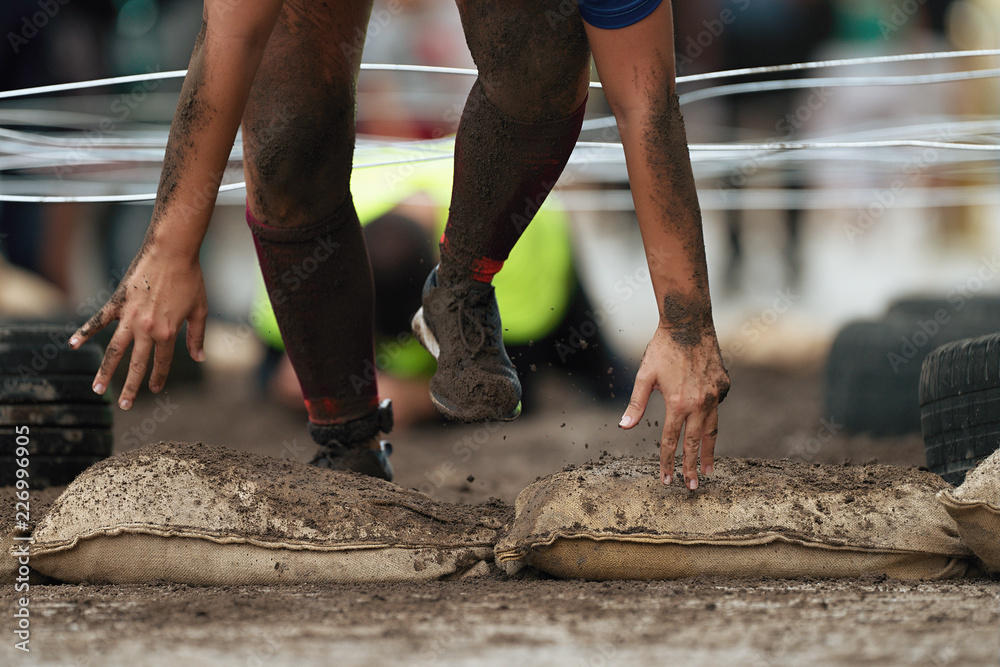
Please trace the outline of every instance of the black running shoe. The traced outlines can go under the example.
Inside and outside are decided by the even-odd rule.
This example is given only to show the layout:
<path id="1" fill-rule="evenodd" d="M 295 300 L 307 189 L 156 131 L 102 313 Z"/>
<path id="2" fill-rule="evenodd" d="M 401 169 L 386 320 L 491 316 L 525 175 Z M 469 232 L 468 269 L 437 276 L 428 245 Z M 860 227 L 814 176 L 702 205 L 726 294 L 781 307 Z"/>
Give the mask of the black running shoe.
<path id="1" fill-rule="evenodd" d="M 392 481 L 394 474 L 392 466 L 387 457 L 392 453 L 392 447 L 390 443 L 373 439 L 367 443 L 355 444 L 348 446 L 332 441 L 321 447 L 309 464 L 313 466 L 335 470 L 353 471 L 361 474 Z"/>
<path id="2" fill-rule="evenodd" d="M 376 437 L 379 432 L 390 433 L 393 423 L 391 400 L 385 399 L 376 411 L 367 416 L 341 424 L 324 425 L 309 423 L 310 436 L 321 446 L 309 465 L 336 470 L 353 471 L 361 474 L 392 481 L 394 474 L 392 466 L 388 459 L 392 452 L 392 446 L 389 442 L 381 441 Z"/>
<path id="3" fill-rule="evenodd" d="M 413 318 L 411 325 L 414 333 L 424 346 L 438 361 L 437 371 L 430 382 L 430 397 L 438 410 L 451 419 L 464 422 L 511 421 L 521 412 L 521 384 L 502 341 L 502 327 L 493 285 L 469 279 L 453 285 L 438 285 L 437 267 L 430 273 L 423 290 L 422 306 Z"/>

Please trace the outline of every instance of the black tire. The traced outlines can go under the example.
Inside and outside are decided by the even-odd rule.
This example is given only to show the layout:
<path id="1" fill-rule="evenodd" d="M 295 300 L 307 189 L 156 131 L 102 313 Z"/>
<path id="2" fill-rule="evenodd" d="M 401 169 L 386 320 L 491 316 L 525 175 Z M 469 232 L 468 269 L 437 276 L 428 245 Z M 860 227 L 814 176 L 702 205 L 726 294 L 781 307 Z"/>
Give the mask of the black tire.
<path id="1" fill-rule="evenodd" d="M 42 375 L 23 378 L 16 375 L 10 376 L 0 376 L 0 404 L 51 404 L 68 403 L 98 405 L 110 403 L 110 392 L 103 395 L 95 394 L 92 389 L 94 374 L 86 375 Z"/>
<path id="2" fill-rule="evenodd" d="M 77 350 L 59 347 L 54 343 L 42 339 L 37 343 L 0 343 L 0 374 L 16 377 L 25 378 L 59 374 L 95 376 L 104 357 L 99 345 L 88 343 Z"/>
<path id="3" fill-rule="evenodd" d="M 105 428 L 93 429 L 78 429 L 30 427 L 27 436 L 27 450 L 34 458 L 71 457 L 91 457 L 106 458 L 112 454 L 114 436 L 110 429 Z M 13 452 L 18 441 L 15 427 L 0 426 L 0 441 L 3 445 L 2 452 L 7 455 Z"/>
<path id="4" fill-rule="evenodd" d="M 27 464 L 28 475 L 26 478 L 32 491 L 54 486 L 60 486 L 68 484 L 87 468 L 105 457 L 70 456 L 60 457 L 33 457 L 28 457 Z M 2 456 L 0 460 L 0 485 L 7 486 L 14 485 L 19 478 L 18 474 L 20 461 L 14 457 Z"/>
<path id="5" fill-rule="evenodd" d="M 0 324 L 0 346 L 7 344 L 14 345 L 35 345 L 51 343 L 63 349 L 68 349 L 67 345 L 69 337 L 76 330 L 77 325 L 71 322 L 60 324 L 33 322 L 35 323 L 8 323 Z"/>
<path id="6" fill-rule="evenodd" d="M 889 306 L 886 314 L 887 318 L 903 318 L 915 321 L 933 319 L 937 317 L 958 318 L 956 319 L 1000 322 L 1000 297 L 979 295 L 970 297 L 955 295 L 951 298 L 943 297 L 914 295 L 895 300 Z"/>
<path id="7" fill-rule="evenodd" d="M 954 485 L 960 484 L 968 471 L 1000 447 L 1000 334 L 992 334 L 975 338 L 956 341 L 935 349 L 924 361 L 920 379 L 921 425 L 928 467 Z"/>
<path id="8" fill-rule="evenodd" d="M 111 427 L 113 423 L 113 414 L 109 405 L 95 404 L 20 404 L 18 405 L 0 405 L 0 426 L 9 426 L 28 425 L 58 427 Z"/>
<path id="9" fill-rule="evenodd" d="M 874 435 L 896 435 L 919 432 L 921 428 L 919 393 L 921 365 L 929 353 L 940 344 L 990 333 L 996 329 L 997 321 L 954 317 L 943 323 L 935 320 L 931 319 L 895 317 L 876 322 L 864 321 L 850 323 L 839 332 L 831 348 L 827 364 L 825 387 L 827 414 L 850 433 L 868 432 Z"/>
<path id="10" fill-rule="evenodd" d="M 94 395 L 91 385 L 103 359 L 103 348 L 92 341 L 74 351 L 67 346 L 68 337 L 75 329 L 74 324 L 17 324 L 0 326 L 0 473 L 0 485 L 12 485 L 18 480 L 19 463 L 27 461 L 30 487 L 36 489 L 66 484 L 87 467 L 111 454 L 114 438 L 110 428 L 113 417 L 108 397 Z M 28 456 L 15 460 L 18 440 L 24 440 L 16 427 L 28 426 L 27 445 Z"/>

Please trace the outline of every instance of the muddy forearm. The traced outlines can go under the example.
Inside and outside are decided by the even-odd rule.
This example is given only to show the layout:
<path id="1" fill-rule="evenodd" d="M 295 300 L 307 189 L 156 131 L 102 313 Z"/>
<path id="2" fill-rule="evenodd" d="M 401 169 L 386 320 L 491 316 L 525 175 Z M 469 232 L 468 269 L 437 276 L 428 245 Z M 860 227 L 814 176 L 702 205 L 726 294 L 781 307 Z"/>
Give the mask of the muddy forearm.
<path id="1" fill-rule="evenodd" d="M 701 216 L 688 150 L 683 120 L 672 85 L 664 81 L 657 87 L 651 83 L 648 110 L 635 124 L 636 128 L 623 134 L 627 155 L 632 154 L 635 165 L 629 169 L 633 195 L 659 311 L 661 326 L 668 328 L 677 343 L 687 346 L 697 345 L 706 336 L 714 337 Z"/>
<path id="2" fill-rule="evenodd" d="M 587 25 L 587 33 L 606 97 L 615 115 L 623 145 L 631 189 L 658 305 L 661 326 L 668 329 L 677 343 L 688 346 L 695 345 L 708 335 L 714 340 L 701 219 L 683 121 L 675 93 L 675 69 L 671 7 L 669 2 L 664 2 L 644 19 L 626 28 L 606 30 Z"/>
<path id="3" fill-rule="evenodd" d="M 701 216 L 688 150 L 685 128 L 673 84 L 672 72 L 665 69 L 649 71 L 631 101 L 630 113 L 621 113 L 619 126 L 626 157 L 631 189 L 659 311 L 660 326 L 669 329 L 676 343 L 686 346 L 693 346 L 714 335 Z"/>
<path id="4" fill-rule="evenodd" d="M 160 252 L 191 261 L 196 259 L 211 217 L 218 191 L 255 74 L 263 54 L 266 38 L 274 24 L 277 8 L 267 5 L 259 7 L 252 23 L 244 16 L 234 23 L 225 13 L 219 14 L 219 3 L 208 1 L 206 5 L 206 19 L 197 39 L 171 127 L 153 215 L 143 248 L 143 253 L 153 246 Z"/>

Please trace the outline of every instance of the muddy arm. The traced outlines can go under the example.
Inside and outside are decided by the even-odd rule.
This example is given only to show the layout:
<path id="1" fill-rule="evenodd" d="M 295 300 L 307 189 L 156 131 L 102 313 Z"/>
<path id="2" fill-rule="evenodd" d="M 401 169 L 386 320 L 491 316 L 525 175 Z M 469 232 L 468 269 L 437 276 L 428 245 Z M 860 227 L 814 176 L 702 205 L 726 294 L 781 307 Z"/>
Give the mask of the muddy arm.
<path id="1" fill-rule="evenodd" d="M 110 301 L 69 339 L 74 349 L 116 319 L 120 321 L 92 387 L 102 395 L 129 345 L 134 343 L 128 375 L 118 403 L 122 409 L 131 409 L 151 356 L 155 356 L 149 386 L 154 393 L 162 389 L 171 362 L 174 340 L 183 321 L 188 321 L 188 349 L 194 359 L 204 360 L 203 343 L 207 306 L 198 253 L 208 227 L 221 181 L 252 83 L 281 6 L 281 0 L 206 0 L 202 30 L 197 39 L 171 128 L 152 218 L 143 244 Z"/>
<path id="2" fill-rule="evenodd" d="M 625 28 L 606 30 L 587 25 L 588 36 L 606 96 L 616 118 L 623 144 L 632 193 L 659 311 L 659 325 L 645 353 L 630 402 L 620 425 L 631 429 L 643 414 L 650 393 L 657 388 L 664 396 L 667 412 L 661 447 L 661 479 L 667 484 L 672 480 L 674 453 L 683 427 L 684 433 L 684 477 L 688 488 L 697 488 L 696 460 L 701 449 L 702 472 L 711 473 L 718 418 L 717 406 L 729 388 L 729 378 L 723 366 L 712 319 L 701 218 L 682 118 L 675 93 L 675 69 L 670 2 L 665 1 L 645 19 Z"/>

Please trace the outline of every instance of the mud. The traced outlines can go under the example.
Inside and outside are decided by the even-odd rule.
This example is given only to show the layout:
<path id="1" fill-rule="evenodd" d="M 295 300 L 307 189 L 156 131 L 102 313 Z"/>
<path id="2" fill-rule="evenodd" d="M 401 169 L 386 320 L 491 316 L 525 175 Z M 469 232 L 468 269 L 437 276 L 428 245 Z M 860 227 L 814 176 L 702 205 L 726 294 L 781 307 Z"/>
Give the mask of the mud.
<path id="1" fill-rule="evenodd" d="M 557 181 L 576 142 L 583 118 L 589 76 L 589 48 L 581 17 L 574 6 L 567 16 L 558 15 L 558 2 L 522 3 L 513 9 L 483 0 L 468 0 L 459 4 L 467 42 L 480 73 L 466 101 L 456 139 L 455 178 L 448 224 L 442 246 L 441 279 L 447 285 L 476 273 L 481 258 L 502 262 Z M 559 16 L 560 21 L 549 21 L 547 15 Z"/>
<path id="2" fill-rule="evenodd" d="M 27 530 L 17 531 L 22 534 L 29 534 L 34 528 L 46 515 L 59 495 L 65 490 L 66 486 L 61 486 L 29 491 L 30 495 L 28 513 L 29 517 Z M 15 506 L 17 489 L 11 486 L 0 487 L 0 536 L 10 535 L 15 529 L 15 523 L 17 519 Z"/>
<path id="3" fill-rule="evenodd" d="M 510 518 L 510 508 L 495 499 L 476 506 L 441 503 L 378 479 L 353 473 L 327 470 L 279 459 L 195 443 L 162 443 L 124 453 L 92 466 L 52 508 L 44 533 L 48 542 L 70 539 L 70 533 L 110 526 L 149 525 L 192 530 L 208 536 L 231 536 L 262 543 L 306 542 L 331 546 L 384 541 L 393 544 L 487 543 Z"/>
<path id="4" fill-rule="evenodd" d="M 521 387 L 516 371 L 499 363 L 498 356 L 503 348 L 493 286 L 466 279 L 454 287 L 440 285 L 430 288 L 424 298 L 424 320 L 439 344 L 438 367 L 429 385 L 433 399 L 450 419 L 467 422 L 508 421 L 517 416 Z M 492 321 L 483 326 L 481 321 L 492 313 Z M 416 329 L 423 337 L 422 326 Z"/>
<path id="5" fill-rule="evenodd" d="M 243 114 L 244 170 L 247 178 L 249 208 L 258 219 L 273 227 L 300 227 L 330 217 L 348 197 L 354 145 L 356 84 L 371 3 L 318 3 L 307 0 L 285 1 L 264 53 Z"/>
<path id="6" fill-rule="evenodd" d="M 461 0 L 458 4 L 467 43 L 479 71 L 479 80 L 489 98 L 514 119 L 526 122 L 542 122 L 564 118 L 583 101 L 586 95 L 590 69 L 589 44 L 582 19 L 574 3 L 558 0 L 522 1 L 500 5 L 489 0 Z"/>
<path id="7" fill-rule="evenodd" d="M 667 73 L 653 71 L 648 96 L 651 101 L 648 124 L 642 140 L 646 160 L 652 173 L 653 192 L 652 197 L 667 235 L 678 239 L 683 251 L 682 263 L 690 267 L 690 291 L 669 290 L 663 296 L 661 315 L 675 342 L 683 347 L 694 347 L 707 338 L 714 338 L 714 332 L 700 209 L 690 163 L 685 126 L 678 99 L 671 86 L 664 82 Z M 660 258 L 650 264 L 666 264 L 669 258 Z M 671 268 L 651 266 L 651 271 L 666 271 Z"/>
<path id="8" fill-rule="evenodd" d="M 607 454 L 597 461 L 567 468 L 530 486 L 517 499 L 518 521 L 502 540 L 506 550 L 547 543 L 554 534 L 610 537 L 640 534 L 705 544 L 774 535 L 815 545 L 960 556 L 971 555 L 958 541 L 956 526 L 935 499 L 936 492 L 951 487 L 937 475 L 911 467 L 864 464 L 824 465 L 785 460 L 717 457 L 714 475 L 705 478 L 696 492 L 677 484 L 664 487 L 654 482 L 659 470 L 659 458 L 615 457 Z"/>
<path id="9" fill-rule="evenodd" d="M 917 665 L 994 664 L 1000 644 L 997 582 L 916 584 L 875 578 L 853 582 L 801 582 L 746 580 L 682 580 L 674 582 L 462 581 L 373 587 L 369 585 L 203 588 L 174 585 L 124 586 L 32 586 L 32 652 L 28 661 L 5 641 L 0 653 L 10 664 L 145 665 L 328 665 L 332 655 L 342 665 L 496 665 L 523 664 L 622 665 L 678 663 L 697 667 L 724 664 L 761 666 L 870 664 Z"/>
<path id="10" fill-rule="evenodd" d="M 13 592 L 15 581 L 18 576 L 19 562 L 9 553 L 12 547 L 21 547 L 25 542 L 15 541 L 15 537 L 26 537 L 31 535 L 35 528 L 46 516 L 57 498 L 65 490 L 65 486 L 29 491 L 27 506 L 18 504 L 21 490 L 9 486 L 0 488 L 0 587 L 7 592 Z M 32 569 L 29 574 L 29 584 L 43 583 L 51 580 Z"/>
<path id="11" fill-rule="evenodd" d="M 1000 581 L 984 579 L 914 584 L 875 576 L 856 580 L 810 580 L 713 579 L 601 583 L 528 579 L 442 582 L 373 587 L 368 585 L 202 588 L 163 584 L 144 586 L 31 586 L 33 642 L 29 661 L 6 642 L 0 646 L 3 664 L 147 665 L 326 665 L 334 654 L 342 665 L 500 665 L 521 664 L 615 665 L 681 663 L 698 667 L 721 665 L 926 665 L 995 664 L 1000 647 Z M 440 499 L 475 504 L 494 496 L 508 503 L 535 478 L 573 464 L 582 465 L 603 449 L 613 456 L 654 454 L 660 437 L 663 405 L 651 400 L 647 420 L 628 433 L 616 428 L 622 405 L 600 405 L 585 399 L 564 372 L 545 377 L 539 390 L 547 402 L 508 425 L 434 425 L 393 435 L 397 481 Z M 718 454 L 829 463 L 872 460 L 906 466 L 924 464 L 921 437 L 848 436 L 823 411 L 821 368 L 756 368 L 737 365 L 732 369 L 733 389 L 720 411 Z M 201 387 L 166 390 L 176 413 L 146 439 L 211 442 L 298 461 L 313 455 L 300 414 L 286 412 L 258 397 L 249 374 L 213 371 Z M 158 405 L 145 393 L 131 412 L 116 414 L 118 435 L 140 427 Z M 0 586 L 1 604 L 8 605 L 13 589 Z"/>

